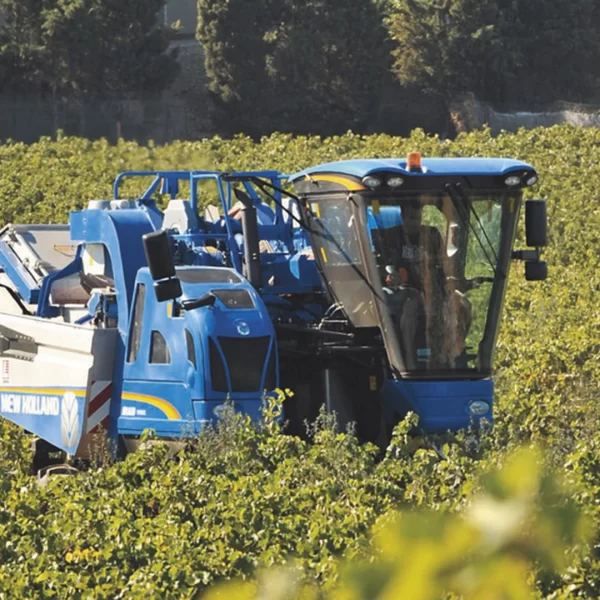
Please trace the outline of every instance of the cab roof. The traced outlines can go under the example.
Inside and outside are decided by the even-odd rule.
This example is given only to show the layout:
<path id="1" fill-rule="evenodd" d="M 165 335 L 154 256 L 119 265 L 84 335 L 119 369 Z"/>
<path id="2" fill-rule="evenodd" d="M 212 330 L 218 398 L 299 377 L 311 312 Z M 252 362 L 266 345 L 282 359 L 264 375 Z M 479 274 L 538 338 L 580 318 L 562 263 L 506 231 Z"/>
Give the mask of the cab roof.
<path id="1" fill-rule="evenodd" d="M 535 170 L 532 166 L 521 161 L 503 158 L 451 158 L 421 157 L 422 173 L 406 170 L 407 158 L 363 159 L 344 160 L 326 163 L 305 169 L 289 176 L 289 181 L 293 181 L 306 176 L 320 173 L 339 174 L 360 178 L 379 172 L 394 173 L 405 176 L 442 175 L 465 176 L 500 176 L 514 171 L 527 170 Z"/>

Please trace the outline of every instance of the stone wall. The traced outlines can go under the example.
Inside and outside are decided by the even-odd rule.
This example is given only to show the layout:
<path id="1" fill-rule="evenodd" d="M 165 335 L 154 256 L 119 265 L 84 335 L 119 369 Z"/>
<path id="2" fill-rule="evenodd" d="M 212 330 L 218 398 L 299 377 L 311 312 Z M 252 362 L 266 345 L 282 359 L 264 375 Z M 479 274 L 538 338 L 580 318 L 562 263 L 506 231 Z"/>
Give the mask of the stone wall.
<path id="1" fill-rule="evenodd" d="M 503 108 L 478 100 L 473 94 L 464 94 L 454 99 L 450 106 L 450 116 L 457 132 L 470 131 L 481 128 L 487 125 L 495 136 L 502 131 L 514 132 L 520 128 L 531 129 L 537 127 L 547 127 L 566 123 L 583 127 L 600 127 L 600 106 L 591 104 L 578 104 L 561 102 L 531 110 L 523 110 Z"/>

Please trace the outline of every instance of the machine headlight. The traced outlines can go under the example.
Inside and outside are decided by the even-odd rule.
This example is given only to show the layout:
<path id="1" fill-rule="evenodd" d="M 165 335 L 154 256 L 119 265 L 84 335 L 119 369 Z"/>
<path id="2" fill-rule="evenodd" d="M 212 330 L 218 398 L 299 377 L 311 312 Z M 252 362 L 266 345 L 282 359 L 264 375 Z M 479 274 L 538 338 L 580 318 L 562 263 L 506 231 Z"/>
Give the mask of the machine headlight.
<path id="1" fill-rule="evenodd" d="M 521 179 L 519 176 L 513 175 L 512 176 L 508 176 L 505 180 L 505 184 L 509 187 L 513 187 L 517 186 L 521 184 Z"/>
<path id="2" fill-rule="evenodd" d="M 227 404 L 219 404 L 213 408 L 213 413 L 217 418 L 222 419 L 229 408 Z"/>
<path id="3" fill-rule="evenodd" d="M 395 188 L 401 186 L 404 182 L 403 178 L 399 177 L 390 177 L 387 181 L 387 185 L 392 188 Z"/>
<path id="4" fill-rule="evenodd" d="M 469 409 L 470 413 L 474 416 L 482 416 L 486 414 L 490 411 L 490 405 L 487 401 L 481 400 L 475 400 L 469 404 Z"/>
<path id="5" fill-rule="evenodd" d="M 525 180 L 525 184 L 529 187 L 534 185 L 537 183 L 538 179 L 537 175 L 533 174 L 532 174 Z"/>
<path id="6" fill-rule="evenodd" d="M 366 186 L 372 189 L 374 189 L 380 186 L 382 182 L 379 178 L 371 176 L 366 176 L 362 179 L 362 183 Z"/>

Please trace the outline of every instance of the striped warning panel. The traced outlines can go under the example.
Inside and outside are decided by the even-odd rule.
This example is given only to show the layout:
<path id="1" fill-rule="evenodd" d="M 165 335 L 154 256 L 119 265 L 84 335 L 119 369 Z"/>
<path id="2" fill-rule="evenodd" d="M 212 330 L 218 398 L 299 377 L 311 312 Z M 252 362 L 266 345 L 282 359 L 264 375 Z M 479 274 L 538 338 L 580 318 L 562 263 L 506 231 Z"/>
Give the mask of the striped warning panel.
<path id="1" fill-rule="evenodd" d="M 112 381 L 97 381 L 92 383 L 90 394 L 90 398 L 87 421 L 87 433 L 92 433 L 99 430 L 100 428 L 106 431 L 108 429 L 109 421 L 110 404 L 112 393 Z"/>

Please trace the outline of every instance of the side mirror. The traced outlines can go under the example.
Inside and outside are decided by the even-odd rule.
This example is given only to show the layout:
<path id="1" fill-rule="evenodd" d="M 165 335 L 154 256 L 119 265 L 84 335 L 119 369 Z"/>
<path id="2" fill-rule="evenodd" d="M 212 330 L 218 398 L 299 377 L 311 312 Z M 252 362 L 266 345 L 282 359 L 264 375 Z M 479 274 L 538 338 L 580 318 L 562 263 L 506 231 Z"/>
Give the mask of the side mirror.
<path id="1" fill-rule="evenodd" d="M 175 267 L 172 258 L 171 250 L 166 232 L 164 230 L 146 234 L 142 238 L 146 257 L 152 278 L 156 281 L 173 277 L 176 275 Z"/>
<path id="2" fill-rule="evenodd" d="M 182 295 L 182 290 L 180 280 L 177 278 L 170 279 L 154 282 L 154 289 L 157 301 L 160 302 L 164 302 L 170 300 L 174 300 L 178 298 Z"/>
<path id="3" fill-rule="evenodd" d="M 547 245 L 547 217 L 546 204 L 544 200 L 527 200 L 525 203 L 525 218 L 526 242 L 528 247 L 539 247 Z"/>
<path id="4" fill-rule="evenodd" d="M 546 280 L 548 273 L 547 262 L 539 260 L 529 260 L 525 262 L 525 277 L 527 281 L 539 281 Z"/>
<path id="5" fill-rule="evenodd" d="M 182 295 L 181 283 L 176 276 L 176 272 L 166 231 L 162 231 L 145 234 L 142 238 L 144 250 L 154 285 L 155 294 L 158 302 L 163 302 L 169 300 L 174 300 Z"/>

